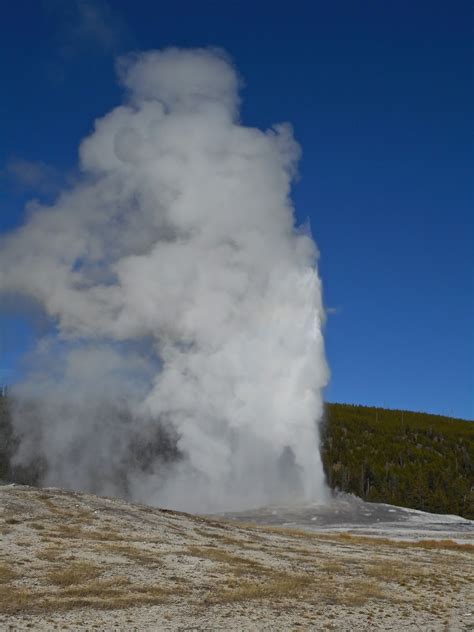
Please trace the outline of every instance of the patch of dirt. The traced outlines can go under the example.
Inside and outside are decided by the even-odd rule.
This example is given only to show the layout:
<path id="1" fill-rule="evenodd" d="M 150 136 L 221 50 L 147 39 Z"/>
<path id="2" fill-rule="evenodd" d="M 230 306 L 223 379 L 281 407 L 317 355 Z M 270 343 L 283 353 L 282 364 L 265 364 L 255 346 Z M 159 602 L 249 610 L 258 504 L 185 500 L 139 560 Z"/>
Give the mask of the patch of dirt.
<path id="1" fill-rule="evenodd" d="M 126 503 L 125 501 L 53 489 L 40 489 L 18 486 L 4 486 L 0 488 L 0 629 L 10 630 L 234 630 L 453 630 L 474 630 L 474 605 L 472 601 L 473 545 L 442 541 L 403 542 L 337 534 L 299 531 L 240 524 Z"/>

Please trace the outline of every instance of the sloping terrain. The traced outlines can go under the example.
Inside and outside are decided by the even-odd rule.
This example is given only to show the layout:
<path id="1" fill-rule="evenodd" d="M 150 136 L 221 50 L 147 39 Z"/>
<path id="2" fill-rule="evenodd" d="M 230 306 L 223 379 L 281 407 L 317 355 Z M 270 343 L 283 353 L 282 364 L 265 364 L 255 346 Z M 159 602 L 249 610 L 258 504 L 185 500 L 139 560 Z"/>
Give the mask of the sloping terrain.
<path id="1" fill-rule="evenodd" d="M 473 546 L 447 540 L 412 542 L 273 528 L 215 520 L 130 504 L 123 501 L 52 489 L 40 489 L 18 486 L 4 486 L 0 488 L 0 629 L 71 630 L 182 630 L 186 629 L 221 630 L 287 630 L 291 629 L 376 630 L 468 630 L 473 623 L 471 596 L 473 573 Z"/>

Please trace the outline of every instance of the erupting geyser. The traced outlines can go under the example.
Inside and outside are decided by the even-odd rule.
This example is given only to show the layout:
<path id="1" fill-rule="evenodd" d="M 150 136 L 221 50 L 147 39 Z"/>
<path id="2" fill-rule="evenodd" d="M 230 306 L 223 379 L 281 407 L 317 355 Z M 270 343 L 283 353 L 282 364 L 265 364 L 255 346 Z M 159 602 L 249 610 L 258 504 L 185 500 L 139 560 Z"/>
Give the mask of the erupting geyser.
<path id="1" fill-rule="evenodd" d="M 126 102 L 96 122 L 94 131 L 80 146 L 81 178 L 49 207 L 32 202 L 25 225 L 0 241 L 0 291 L 32 297 L 52 320 L 55 329 L 42 337 L 23 382 L 15 387 L 15 429 L 22 439 L 14 461 L 24 464 L 39 456 L 46 464 L 43 483 L 109 494 L 118 494 L 149 503 L 198 511 L 249 507 L 287 498 L 322 499 L 325 493 L 317 424 L 322 414 L 322 391 L 328 379 L 322 333 L 323 311 L 320 282 L 316 268 L 316 248 L 307 231 L 296 230 L 289 192 L 300 151 L 289 125 L 278 125 L 266 133 L 239 123 L 238 75 L 221 51 L 169 49 L 128 56 L 118 61 L 119 78 L 126 89 Z"/>

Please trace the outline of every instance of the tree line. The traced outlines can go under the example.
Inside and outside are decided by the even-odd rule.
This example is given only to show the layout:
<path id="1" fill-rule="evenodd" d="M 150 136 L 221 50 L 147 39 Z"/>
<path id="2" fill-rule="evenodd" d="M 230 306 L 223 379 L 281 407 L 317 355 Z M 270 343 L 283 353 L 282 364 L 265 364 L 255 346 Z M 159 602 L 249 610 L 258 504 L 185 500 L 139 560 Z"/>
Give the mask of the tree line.
<path id="1" fill-rule="evenodd" d="M 322 455 L 327 480 L 331 488 L 353 493 L 367 501 L 387 503 L 437 513 L 450 513 L 474 519 L 474 422 L 428 414 L 333 403 L 327 404 L 321 439 Z"/>

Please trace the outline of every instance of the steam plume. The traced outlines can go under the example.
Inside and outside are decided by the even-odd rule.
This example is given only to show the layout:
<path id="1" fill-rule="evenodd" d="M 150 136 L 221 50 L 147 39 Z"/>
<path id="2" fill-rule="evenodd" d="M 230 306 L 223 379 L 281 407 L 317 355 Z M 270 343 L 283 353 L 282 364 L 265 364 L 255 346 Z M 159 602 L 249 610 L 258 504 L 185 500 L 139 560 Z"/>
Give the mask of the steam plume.
<path id="1" fill-rule="evenodd" d="M 238 75 L 221 51 L 171 49 L 128 56 L 118 62 L 118 73 L 127 95 L 125 103 L 96 121 L 93 133 L 80 145 L 81 179 L 73 188 L 62 192 L 52 207 L 31 204 L 26 224 L 0 241 L 0 290 L 28 296 L 39 302 L 55 324 L 55 331 L 41 340 L 29 373 L 16 390 L 15 426 L 22 439 L 16 460 L 24 464 L 40 453 L 48 463 L 44 482 L 110 494 L 125 494 L 136 500 L 194 510 L 248 507 L 293 495 L 320 499 L 325 491 L 319 453 L 317 423 L 322 413 L 322 390 L 328 379 L 321 328 L 324 316 L 314 243 L 306 231 L 296 230 L 289 193 L 300 152 L 289 125 L 281 124 L 266 132 L 243 126 L 239 121 Z"/>

